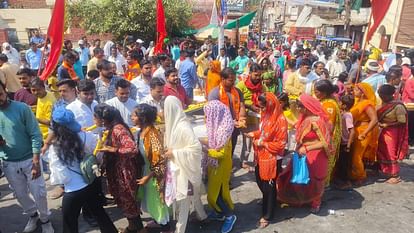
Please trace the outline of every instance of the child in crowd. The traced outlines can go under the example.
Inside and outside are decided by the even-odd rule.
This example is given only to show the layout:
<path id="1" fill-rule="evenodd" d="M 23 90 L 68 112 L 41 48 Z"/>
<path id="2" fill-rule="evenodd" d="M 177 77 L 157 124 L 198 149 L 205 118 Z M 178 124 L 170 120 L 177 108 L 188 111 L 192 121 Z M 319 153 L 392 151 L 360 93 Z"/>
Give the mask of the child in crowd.
<path id="1" fill-rule="evenodd" d="M 349 181 L 347 174 L 350 165 L 351 157 L 350 151 L 353 140 L 355 134 L 353 122 L 353 117 L 350 110 L 354 104 L 354 97 L 349 95 L 345 95 L 340 98 L 340 104 L 342 115 L 342 138 L 340 147 L 340 151 L 338 160 L 336 164 L 336 175 L 335 173 L 337 187 L 340 189 L 347 189 L 353 187 Z"/>
<path id="2" fill-rule="evenodd" d="M 99 75 L 99 71 L 95 70 L 92 70 L 88 71 L 87 75 L 89 80 L 93 80 L 92 81 L 98 78 L 99 78 L 100 74 Z"/>
<path id="3" fill-rule="evenodd" d="M 288 123 L 288 142 L 286 145 L 287 150 L 290 151 L 295 150 L 296 143 L 295 136 L 295 125 L 297 121 L 296 117 L 292 112 L 290 108 L 289 99 L 288 95 L 286 93 L 282 93 L 277 96 L 277 97 L 280 102 L 281 106 L 283 110 L 283 113 Z"/>

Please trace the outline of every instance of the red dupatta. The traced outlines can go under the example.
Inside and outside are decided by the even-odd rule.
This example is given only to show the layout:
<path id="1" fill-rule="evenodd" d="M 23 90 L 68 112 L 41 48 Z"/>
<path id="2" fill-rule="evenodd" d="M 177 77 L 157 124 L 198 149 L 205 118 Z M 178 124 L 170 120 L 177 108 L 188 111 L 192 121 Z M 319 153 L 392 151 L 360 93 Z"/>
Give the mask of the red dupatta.
<path id="1" fill-rule="evenodd" d="M 263 93 L 263 89 L 262 82 L 258 82 L 257 84 L 253 84 L 251 81 L 250 75 L 246 80 L 245 83 L 246 87 L 252 92 L 252 101 L 255 106 L 258 106 L 258 97 Z"/>

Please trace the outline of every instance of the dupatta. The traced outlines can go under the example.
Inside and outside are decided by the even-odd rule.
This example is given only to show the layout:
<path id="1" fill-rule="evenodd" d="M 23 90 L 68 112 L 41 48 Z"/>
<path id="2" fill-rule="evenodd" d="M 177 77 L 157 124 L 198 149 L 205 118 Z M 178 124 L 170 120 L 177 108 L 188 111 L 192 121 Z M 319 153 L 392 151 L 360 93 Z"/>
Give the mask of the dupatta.
<path id="1" fill-rule="evenodd" d="M 168 96 L 165 101 L 164 107 L 165 121 L 165 143 L 167 148 L 172 149 L 173 153 L 173 157 L 171 158 L 169 166 L 173 166 L 176 169 L 173 175 L 176 181 L 176 189 L 177 187 L 176 200 L 178 201 L 186 198 L 188 193 L 189 181 L 195 189 L 201 187 L 202 178 L 201 167 L 202 147 L 197 137 L 196 137 L 190 124 L 186 118 L 182 105 L 179 99 L 173 96 Z"/>
<path id="2" fill-rule="evenodd" d="M 302 114 L 299 117 L 297 125 L 296 140 L 299 144 L 303 144 L 303 139 L 310 131 L 315 130 L 320 140 L 323 144 L 325 150 L 328 155 L 332 154 L 331 133 L 332 126 L 329 122 L 329 118 L 322 106 L 318 100 L 311 96 L 306 94 L 302 94 L 299 98 L 299 101 L 303 104 L 305 108 L 313 114 L 313 116 L 306 116 Z"/>

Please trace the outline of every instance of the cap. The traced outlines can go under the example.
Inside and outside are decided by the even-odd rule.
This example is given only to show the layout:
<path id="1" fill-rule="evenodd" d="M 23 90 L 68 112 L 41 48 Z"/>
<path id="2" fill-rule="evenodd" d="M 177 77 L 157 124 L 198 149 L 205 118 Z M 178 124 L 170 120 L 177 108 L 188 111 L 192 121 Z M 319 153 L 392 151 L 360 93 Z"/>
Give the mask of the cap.
<path id="1" fill-rule="evenodd" d="M 136 43 L 140 43 L 140 44 L 144 43 L 144 41 L 140 39 L 138 39 L 137 38 Z"/>
<path id="2" fill-rule="evenodd" d="M 80 45 L 84 45 L 85 44 L 84 40 L 79 40 L 78 43 Z"/>

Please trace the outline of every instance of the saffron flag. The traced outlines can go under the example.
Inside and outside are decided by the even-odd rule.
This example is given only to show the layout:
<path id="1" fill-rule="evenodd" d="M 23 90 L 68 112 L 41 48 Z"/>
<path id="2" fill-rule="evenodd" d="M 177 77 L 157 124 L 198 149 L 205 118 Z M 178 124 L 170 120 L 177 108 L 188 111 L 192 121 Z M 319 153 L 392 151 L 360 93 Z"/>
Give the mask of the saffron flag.
<path id="1" fill-rule="evenodd" d="M 157 20 L 156 24 L 158 24 L 156 26 L 158 34 L 158 39 L 156 45 L 154 49 L 154 55 L 156 55 L 160 53 L 162 53 L 163 49 L 164 39 L 167 37 L 166 24 L 165 20 L 166 21 L 165 17 L 163 4 L 162 0 L 157 0 L 156 11 Z"/>
<path id="2" fill-rule="evenodd" d="M 371 0 L 371 4 L 372 18 L 371 20 L 369 29 L 368 29 L 366 41 L 369 42 L 371 39 L 376 30 L 385 16 L 389 8 L 392 1 L 393 0 Z"/>
<path id="3" fill-rule="evenodd" d="M 64 32 L 65 10 L 65 0 L 56 0 L 48 28 L 47 37 L 50 41 L 50 52 L 46 64 L 45 68 L 40 76 L 41 80 L 46 80 L 55 69 L 60 57 L 63 44 L 64 36 L 63 37 Z"/>

